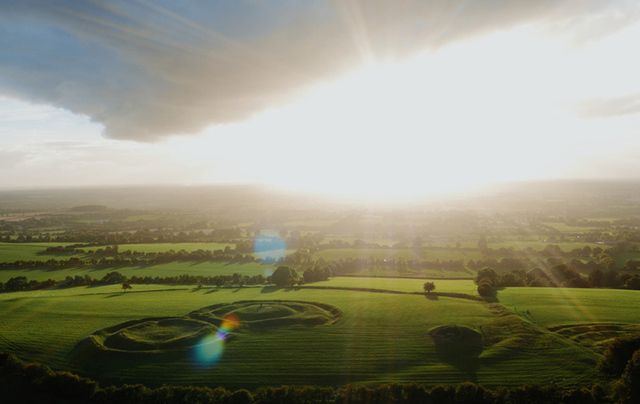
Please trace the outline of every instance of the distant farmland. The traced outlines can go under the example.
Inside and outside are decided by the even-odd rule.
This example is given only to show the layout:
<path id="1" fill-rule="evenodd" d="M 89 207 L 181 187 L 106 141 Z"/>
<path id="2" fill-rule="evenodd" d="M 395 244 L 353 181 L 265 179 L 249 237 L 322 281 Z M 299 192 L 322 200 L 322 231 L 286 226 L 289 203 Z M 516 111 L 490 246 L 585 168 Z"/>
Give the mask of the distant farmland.
<path id="1" fill-rule="evenodd" d="M 223 262 L 172 262 L 170 263 L 157 265 L 134 267 L 81 268 L 75 268 L 55 270 L 37 269 L 16 270 L 10 269 L 0 270 L 0 282 L 5 282 L 12 277 L 19 276 L 25 276 L 29 279 L 42 280 L 51 279 L 58 280 L 63 279 L 67 276 L 83 276 L 87 275 L 99 279 L 109 272 L 117 271 L 128 277 L 134 276 L 143 277 L 148 276 L 171 277 L 183 275 L 203 276 L 232 275 L 236 273 L 249 276 L 257 275 L 270 276 L 275 266 L 256 262 L 239 264 Z"/>
<path id="2" fill-rule="evenodd" d="M 316 253 L 316 257 L 328 260 L 334 260 L 350 258 L 359 258 L 361 257 L 383 259 L 388 258 L 397 258 L 412 259 L 421 258 L 431 260 L 460 260 L 477 259 L 481 257 L 480 253 L 477 249 L 469 248 L 453 248 L 440 247 L 436 248 L 423 248 L 419 249 L 401 248 L 336 248 L 321 250 Z"/>
<path id="3" fill-rule="evenodd" d="M 122 244 L 118 245 L 119 251 L 127 251 L 127 250 L 139 252 L 152 253 L 183 250 L 189 252 L 199 250 L 223 250 L 227 247 L 235 248 L 235 244 L 223 243 L 214 243 L 198 242 L 196 243 L 152 243 L 130 244 Z M 82 249 L 89 251 L 105 247 L 103 246 L 96 247 L 88 247 Z"/>

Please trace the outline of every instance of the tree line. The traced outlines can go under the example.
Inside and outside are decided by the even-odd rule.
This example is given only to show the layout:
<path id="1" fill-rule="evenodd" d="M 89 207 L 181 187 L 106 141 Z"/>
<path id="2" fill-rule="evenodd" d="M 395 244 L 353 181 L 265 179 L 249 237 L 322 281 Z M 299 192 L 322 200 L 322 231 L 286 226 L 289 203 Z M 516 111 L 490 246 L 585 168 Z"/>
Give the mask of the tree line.
<path id="1" fill-rule="evenodd" d="M 282 266 L 277 268 L 271 276 L 266 277 L 260 274 L 250 276 L 237 273 L 230 275 L 205 276 L 184 274 L 177 276 L 132 276 L 128 277 L 117 271 L 108 272 L 101 278 L 93 278 L 88 275 L 68 276 L 58 281 L 51 279 L 40 281 L 21 276 L 12 277 L 5 283 L 0 282 L 0 292 L 11 292 L 85 286 L 97 286 L 122 284 L 124 290 L 135 284 L 193 285 L 224 287 L 237 287 L 273 284 L 280 287 L 286 287 L 301 284 L 327 280 L 331 274 L 329 270 L 322 268 L 314 268 L 304 271 L 301 277 L 295 270 L 288 267 Z M 125 289 L 124 285 L 129 285 Z"/>
<path id="2" fill-rule="evenodd" d="M 523 270 L 515 270 L 500 273 L 489 267 L 484 268 L 478 271 L 475 280 L 478 287 L 478 294 L 485 297 L 495 296 L 499 288 L 508 287 L 558 287 L 581 288 L 600 288 L 621 289 L 640 290 L 640 274 L 620 273 L 614 270 L 603 271 L 599 269 L 592 271 L 587 277 L 565 264 L 559 264 L 547 269 L 535 268 L 527 271 Z"/>
<path id="3" fill-rule="evenodd" d="M 129 231 L 108 231 L 104 228 L 96 229 L 66 229 L 59 233 L 35 232 L 18 232 L 14 230 L 7 230 L 4 234 L 0 234 L 0 241 L 13 243 L 34 242 L 56 242 L 89 243 L 96 245 L 151 243 L 211 242 L 234 242 L 243 237 L 243 229 L 233 227 L 231 228 L 209 229 L 205 231 L 201 230 L 180 231 L 169 228 L 151 229 L 141 229 Z"/>
<path id="4" fill-rule="evenodd" d="M 381 258 L 369 257 L 355 257 L 343 258 L 329 261 L 322 258 L 316 258 L 307 252 L 299 251 L 286 257 L 283 261 L 285 264 L 300 267 L 318 266 L 330 267 L 336 275 L 354 273 L 362 270 L 379 269 L 396 272 L 405 272 L 411 270 L 420 270 L 435 269 L 457 271 L 465 270 L 465 265 L 463 260 L 439 260 L 441 259 L 430 260 L 408 259 L 400 257 Z"/>
<path id="5" fill-rule="evenodd" d="M 396 384 L 348 385 L 337 387 L 309 386 L 290 386 L 262 387 L 252 391 L 246 389 L 230 390 L 220 387 L 204 387 L 165 385 L 153 388 L 138 384 L 134 385 L 102 386 L 96 381 L 70 372 L 53 370 L 41 364 L 24 362 L 11 354 L 0 353 L 0 389 L 4 403 L 46 402 L 85 403 L 146 403 L 185 404 L 189 403 L 214 404 L 296 404 L 300 403 L 333 404 L 365 403 L 372 404 L 408 404 L 412 403 L 457 404 L 524 404 L 544 403 L 575 404 L 617 403 L 624 404 L 636 402 L 638 385 L 635 357 L 629 361 L 632 365 L 626 366 L 618 384 L 611 386 L 601 384 L 565 389 L 553 384 L 545 386 L 527 385 L 516 387 L 489 389 L 477 384 L 468 382 L 452 385 L 427 386 L 418 384 Z"/>
<path id="6" fill-rule="evenodd" d="M 119 252 L 116 246 L 99 249 L 94 251 L 75 248 L 56 247 L 47 248 L 43 253 L 47 254 L 58 254 L 62 255 L 77 254 L 84 254 L 80 256 L 73 256 L 65 259 L 31 260 L 18 260 L 11 262 L 0 262 L 0 269 L 60 269 L 90 267 L 114 267 L 158 265 L 177 261 L 188 262 L 218 262 L 241 263 L 261 262 L 261 260 L 249 254 L 240 253 L 230 248 L 223 250 L 201 250 L 187 251 L 183 250 L 175 251 L 171 250 L 164 252 L 139 252 L 129 251 Z"/>

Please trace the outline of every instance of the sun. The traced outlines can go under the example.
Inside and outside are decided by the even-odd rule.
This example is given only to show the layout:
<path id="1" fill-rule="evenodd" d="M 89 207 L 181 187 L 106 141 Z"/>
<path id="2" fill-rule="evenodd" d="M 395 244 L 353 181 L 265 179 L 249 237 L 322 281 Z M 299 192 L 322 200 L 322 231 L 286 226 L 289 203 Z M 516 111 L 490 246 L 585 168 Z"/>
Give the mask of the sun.
<path id="1" fill-rule="evenodd" d="M 559 141 L 557 133 L 573 133 L 575 118 L 569 110 L 575 100 L 563 98 L 564 91 L 556 91 L 559 81 L 555 76 L 575 68 L 575 60 L 563 56 L 564 49 L 526 30 L 506 35 L 498 34 L 429 51 L 401 60 L 380 61 L 363 65 L 344 75 L 308 88 L 290 103 L 259 114 L 246 122 L 228 127 L 226 133 L 252 149 L 246 153 L 248 163 L 237 170 L 252 180 L 289 189 L 375 200 L 402 200 L 446 193 L 473 190 L 495 182 L 545 177 L 562 168 L 564 154 L 573 147 L 574 138 L 569 135 Z M 535 65 L 541 60 L 554 61 L 553 67 Z"/>

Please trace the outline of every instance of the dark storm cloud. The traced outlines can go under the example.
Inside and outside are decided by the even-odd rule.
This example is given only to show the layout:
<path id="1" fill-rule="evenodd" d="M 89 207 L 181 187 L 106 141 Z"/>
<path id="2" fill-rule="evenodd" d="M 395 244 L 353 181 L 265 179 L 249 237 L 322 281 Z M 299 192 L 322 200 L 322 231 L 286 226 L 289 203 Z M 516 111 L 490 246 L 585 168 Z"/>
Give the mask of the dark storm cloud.
<path id="1" fill-rule="evenodd" d="M 635 114 L 640 113 L 640 94 L 631 94 L 625 96 L 590 100 L 582 104 L 580 110 L 581 115 L 588 117 L 608 117 Z"/>
<path id="2" fill-rule="evenodd" d="M 208 125 L 238 120 L 277 102 L 302 86 L 330 76 L 361 62 L 378 58 L 397 57 L 427 47 L 440 45 L 459 38 L 531 21 L 555 22 L 601 12 L 605 9 L 635 7 L 634 2 L 589 0 L 390 1 L 374 0 L 298 1 L 290 0 L 264 1 L 146 1 L 0 0 L 0 94 L 54 105 L 87 116 L 105 125 L 107 136 L 140 140 L 153 140 L 164 135 L 196 132 Z"/>

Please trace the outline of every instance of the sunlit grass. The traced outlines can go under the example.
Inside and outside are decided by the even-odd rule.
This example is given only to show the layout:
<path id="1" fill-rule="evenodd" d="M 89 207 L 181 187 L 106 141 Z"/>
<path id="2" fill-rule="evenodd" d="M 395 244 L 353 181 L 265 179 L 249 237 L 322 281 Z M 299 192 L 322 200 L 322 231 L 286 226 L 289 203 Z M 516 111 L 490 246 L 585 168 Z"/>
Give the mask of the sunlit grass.
<path id="1" fill-rule="evenodd" d="M 487 385 L 519 384 L 526 380 L 539 383 L 556 382 L 563 384 L 584 383 L 594 376 L 577 364 L 595 360 L 590 354 L 548 336 L 542 329 L 524 329 L 529 347 L 485 359 L 481 356 L 470 368 L 460 368 L 446 357 L 440 356 L 427 332 L 432 328 L 444 324 L 461 324 L 481 331 L 492 343 L 506 338 L 498 330 L 514 329 L 517 335 L 519 317 L 498 316 L 483 303 L 464 299 L 442 298 L 433 301 L 422 296 L 333 290 L 279 290 L 252 288 L 218 290 L 135 285 L 132 291 L 122 292 L 119 285 L 103 287 L 15 293 L 0 295 L 0 349 L 9 350 L 27 359 L 42 361 L 56 367 L 85 371 L 83 363 L 70 364 L 68 356 L 77 342 L 97 330 L 129 320 L 162 316 L 181 316 L 205 306 L 242 300 L 301 300 L 328 304 L 336 307 L 343 313 L 336 324 L 304 328 L 281 328 L 240 337 L 228 343 L 218 365 L 209 368 L 195 367 L 189 358 L 166 360 L 140 361 L 139 357 L 101 363 L 99 377 L 111 377 L 120 382 L 210 384 L 212 380 L 221 385 L 250 387 L 265 384 L 316 384 L 321 374 L 323 384 L 374 381 L 418 382 L 432 384 L 474 380 Z M 399 280 L 397 287 L 410 287 Z"/>

